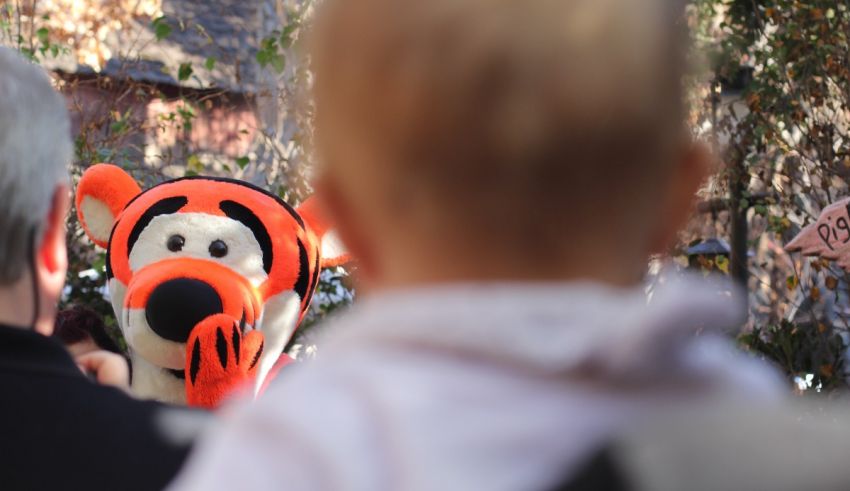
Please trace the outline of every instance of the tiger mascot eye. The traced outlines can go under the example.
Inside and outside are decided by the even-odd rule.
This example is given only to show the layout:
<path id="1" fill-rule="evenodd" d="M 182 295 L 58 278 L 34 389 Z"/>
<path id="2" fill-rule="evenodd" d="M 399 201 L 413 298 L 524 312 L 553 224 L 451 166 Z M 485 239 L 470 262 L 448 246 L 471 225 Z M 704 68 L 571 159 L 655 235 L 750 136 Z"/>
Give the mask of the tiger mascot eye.
<path id="1" fill-rule="evenodd" d="M 305 315 L 323 267 L 339 264 L 347 259 L 311 199 L 296 210 L 276 196 L 243 181 L 208 177 L 195 177 L 171 180 L 142 191 L 133 178 L 119 167 L 108 164 L 90 166 L 79 182 L 75 202 L 79 219 L 91 241 L 106 249 L 106 275 L 113 308 L 130 351 L 133 373 L 132 390 L 140 397 L 204 407 L 215 407 L 233 391 L 246 386 L 256 394 L 285 357 L 283 349 Z"/>

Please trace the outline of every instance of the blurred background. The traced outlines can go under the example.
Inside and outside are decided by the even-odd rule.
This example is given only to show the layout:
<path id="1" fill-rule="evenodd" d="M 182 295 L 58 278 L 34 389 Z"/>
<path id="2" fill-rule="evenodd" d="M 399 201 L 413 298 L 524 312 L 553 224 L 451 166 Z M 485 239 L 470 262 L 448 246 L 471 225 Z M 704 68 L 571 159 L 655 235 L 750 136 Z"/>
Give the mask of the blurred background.
<path id="1" fill-rule="evenodd" d="M 232 177 L 253 182 L 295 205 L 310 195 L 310 103 L 301 90 L 309 85 L 308 65 L 294 45 L 311 11 L 312 1 L 196 0 L 15 0 L 0 2 L 0 44 L 16 48 L 51 72 L 56 85 L 66 96 L 73 123 L 76 155 L 71 171 L 75 181 L 89 165 L 109 161 L 131 172 L 144 188 L 167 179 L 200 174 Z M 104 316 L 112 334 L 121 340 L 104 284 L 105 253 L 86 239 L 72 212 L 69 231 L 70 270 L 64 304 L 90 306 Z M 306 336 L 317 319 L 352 300 L 353 291 L 342 268 L 324 271 L 310 314 L 301 331 Z M 304 351 L 297 340 L 292 347 L 296 354 Z"/>
<path id="2" fill-rule="evenodd" d="M 746 348 L 777 363 L 788 375 L 789 389 L 802 394 L 835 395 L 848 387 L 847 353 L 850 342 L 850 280 L 833 262 L 785 254 L 783 246 L 830 203 L 849 195 L 850 161 L 850 11 L 846 2 L 819 0 L 691 0 L 686 20 L 694 35 L 694 73 L 686 81 L 691 101 L 690 126 L 694 136 L 710 144 L 719 157 L 718 171 L 700 193 L 692 221 L 675 249 L 648 264 L 651 285 L 677 269 L 728 276 L 748 290 L 747 323 L 730 332 Z M 113 162 L 131 172 L 145 187 L 170 178 L 201 174 L 235 177 L 265 187 L 294 205 L 310 195 L 311 151 L 310 66 L 299 41 L 308 27 L 316 0 L 7 0 L 0 2 L 0 44 L 14 47 L 49 70 L 68 101 L 74 124 L 76 154 L 71 173 L 75 179 L 92 163 Z M 104 255 L 87 240 L 72 214 L 68 241 L 72 259 L 64 302 L 98 309 L 119 339 L 103 283 Z M 310 334 L 317 320 L 355 299 L 348 271 L 338 268 L 324 272 L 309 318 L 290 347 L 299 358 L 315 355 Z"/>

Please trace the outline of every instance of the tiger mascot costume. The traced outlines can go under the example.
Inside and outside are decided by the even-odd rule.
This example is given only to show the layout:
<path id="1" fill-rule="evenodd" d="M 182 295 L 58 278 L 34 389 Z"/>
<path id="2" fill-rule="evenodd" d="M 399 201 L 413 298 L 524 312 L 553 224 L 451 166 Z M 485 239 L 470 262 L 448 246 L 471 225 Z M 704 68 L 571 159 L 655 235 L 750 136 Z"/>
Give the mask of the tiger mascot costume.
<path id="1" fill-rule="evenodd" d="M 167 181 L 143 192 L 133 178 L 119 167 L 107 163 L 90 166 L 79 182 L 75 201 L 78 217 L 90 240 L 106 250 L 106 275 L 113 308 L 130 351 L 133 377 L 132 388 L 136 395 L 161 401 L 210 408 L 215 407 L 233 391 L 245 386 L 256 395 L 278 365 L 288 359 L 282 351 L 307 311 L 322 268 L 347 260 L 310 199 L 296 210 L 271 193 L 239 180 L 207 177 L 190 177 Z"/>

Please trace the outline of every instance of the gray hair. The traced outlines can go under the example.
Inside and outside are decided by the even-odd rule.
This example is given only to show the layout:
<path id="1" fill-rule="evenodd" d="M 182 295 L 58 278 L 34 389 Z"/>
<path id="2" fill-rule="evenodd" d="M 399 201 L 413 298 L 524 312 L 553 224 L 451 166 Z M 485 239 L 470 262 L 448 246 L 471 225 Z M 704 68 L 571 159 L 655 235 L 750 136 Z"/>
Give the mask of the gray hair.
<path id="1" fill-rule="evenodd" d="M 50 208 L 55 187 L 68 180 L 67 166 L 72 158 L 72 145 L 69 118 L 64 98 L 53 88 L 44 70 L 29 62 L 13 50 L 0 47 L 0 285 L 9 285 L 20 278 L 30 253 L 29 235 L 41 230 Z"/>

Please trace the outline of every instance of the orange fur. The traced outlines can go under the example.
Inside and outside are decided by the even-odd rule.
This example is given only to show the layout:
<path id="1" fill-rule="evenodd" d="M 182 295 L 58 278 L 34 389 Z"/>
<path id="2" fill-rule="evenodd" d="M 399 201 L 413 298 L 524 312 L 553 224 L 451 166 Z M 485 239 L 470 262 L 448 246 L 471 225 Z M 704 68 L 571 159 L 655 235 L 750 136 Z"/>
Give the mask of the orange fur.
<path id="1" fill-rule="evenodd" d="M 84 229 L 89 236 L 97 245 L 103 248 L 107 248 L 107 242 L 94 237 L 87 224 L 85 217 L 82 212 L 81 205 L 84 198 L 91 197 L 105 204 L 109 209 L 113 217 L 117 217 L 128 203 L 142 191 L 131 176 L 118 167 L 108 164 L 95 164 L 86 171 L 85 178 L 81 180 L 77 188 L 75 203 L 78 218 Z"/>

